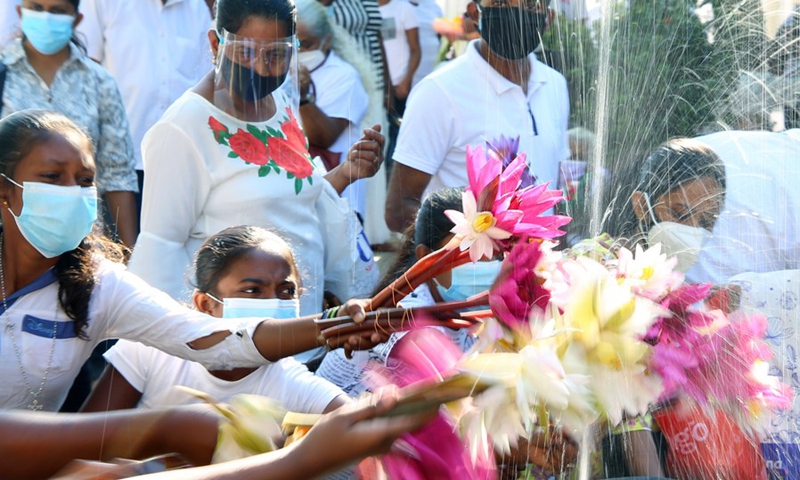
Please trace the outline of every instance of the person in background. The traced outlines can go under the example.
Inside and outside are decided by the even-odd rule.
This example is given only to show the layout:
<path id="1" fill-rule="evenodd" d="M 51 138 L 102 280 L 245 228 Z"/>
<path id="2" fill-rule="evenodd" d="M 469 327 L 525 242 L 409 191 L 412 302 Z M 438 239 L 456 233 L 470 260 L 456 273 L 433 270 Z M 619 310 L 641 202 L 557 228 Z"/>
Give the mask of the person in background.
<path id="1" fill-rule="evenodd" d="M 759 273 L 800 268 L 800 190 L 796 187 L 800 181 L 800 130 L 793 129 L 778 133 L 765 131 L 730 131 L 716 133 L 696 138 L 715 151 L 724 164 L 727 187 L 724 204 L 712 231 L 699 253 L 696 264 L 686 273 L 689 282 L 724 284 L 733 276 L 745 272 Z"/>
<path id="2" fill-rule="evenodd" d="M 383 20 L 382 32 L 383 44 L 386 55 L 390 79 L 394 93 L 393 100 L 389 113 L 390 120 L 388 140 L 387 157 L 391 159 L 400 125 L 405 109 L 406 101 L 413 85 L 413 79 L 420 62 L 421 54 L 419 39 L 419 24 L 413 7 L 407 0 L 379 0 L 380 10 Z"/>
<path id="3" fill-rule="evenodd" d="M 434 0 L 415 0 L 410 2 L 414 7 L 414 11 L 417 18 L 419 29 L 419 41 L 421 54 L 420 63 L 414 75 L 412 87 L 420 82 L 422 79 L 433 71 L 436 65 L 442 41 L 432 25 L 435 20 L 444 16 L 442 9 Z"/>
<path id="4" fill-rule="evenodd" d="M 679 138 L 666 142 L 658 147 L 641 163 L 632 163 L 628 172 L 614 181 L 617 188 L 612 188 L 607 191 L 615 197 L 613 202 L 609 202 L 608 224 L 604 231 L 630 246 L 640 244 L 646 247 L 661 243 L 662 253 L 678 258 L 676 269 L 685 273 L 695 262 L 705 239 L 709 237 L 726 198 L 726 169 L 718 155 L 705 143 L 695 139 Z"/>
<path id="5" fill-rule="evenodd" d="M 299 44 L 300 80 L 300 106 L 299 111 L 304 130 L 309 140 L 309 150 L 312 155 L 319 155 L 328 171 L 339 165 L 342 156 L 361 137 L 361 127 L 373 125 L 375 121 L 379 122 L 382 114 L 382 92 L 376 88 L 376 76 L 369 59 L 345 30 L 331 22 L 325 8 L 316 0 L 298 0 L 297 5 L 298 15 L 297 36 Z M 365 181 L 357 181 L 343 192 L 342 196 L 348 199 L 352 208 L 364 218 L 365 212 Z"/>
<path id="6" fill-rule="evenodd" d="M 282 236 L 294 249 L 304 289 L 300 297 L 300 313 L 306 315 L 322 310 L 325 283 L 340 278 L 340 291 L 328 288 L 342 300 L 372 291 L 371 275 L 378 274 L 368 244 L 356 244 L 360 225 L 346 202 L 338 196 L 351 182 L 376 174 L 382 162 L 383 137 L 378 130 L 365 130 L 338 167 L 325 174 L 306 151 L 306 138 L 296 118 L 288 82 L 295 48 L 295 5 L 290 0 L 217 0 L 216 27 L 207 34 L 217 65 L 193 88 L 185 93 L 147 134 L 143 145 L 146 173 L 151 175 L 145 185 L 141 233 L 129 265 L 130 270 L 175 298 L 188 299 L 191 293 L 184 279 L 190 272 L 192 256 L 207 239 L 227 227 L 244 224 L 267 228 Z"/>
<path id="7" fill-rule="evenodd" d="M 413 225 L 404 233 L 404 239 L 395 263 L 388 268 L 386 275 L 374 292 L 376 293 L 402 275 L 417 261 L 433 251 L 443 247 L 454 236 L 450 231 L 454 225 L 444 213 L 445 210 L 462 211 L 462 188 L 450 188 L 435 192 L 424 201 Z M 397 304 L 406 308 L 428 306 L 447 301 L 459 301 L 489 289 L 500 270 L 500 260 L 464 264 L 444 273 L 420 286 Z M 368 363 L 375 362 L 385 365 L 395 344 L 403 337 L 404 333 L 391 334 L 389 341 L 368 351 L 356 352 L 351 360 L 336 351 L 328 352 L 315 374 L 336 384 L 354 398 L 370 388 L 364 381 Z M 475 337 L 468 330 L 443 328 L 443 332 L 463 351 L 467 351 L 475 343 Z"/>
<path id="8" fill-rule="evenodd" d="M 180 384 L 203 392 L 220 402 L 226 402 L 236 394 L 244 393 L 262 395 L 272 398 L 289 411 L 303 413 L 325 413 L 342 405 L 349 399 L 338 387 L 312 374 L 296 360 L 288 358 L 257 368 L 208 371 L 200 364 L 175 357 L 154 348 L 122 340 L 104 354 L 110 365 L 81 411 L 90 412 L 134 408 L 154 409 L 198 402 L 196 398 L 172 388 Z M 224 230 L 208 239 L 196 254 L 194 265 L 197 283 L 192 302 L 196 310 L 217 318 L 264 317 L 278 319 L 298 317 L 299 305 L 300 279 L 291 249 L 280 237 L 261 228 L 250 226 L 236 226 Z"/>
<path id="9" fill-rule="evenodd" d="M 15 8 L 20 5 L 22 0 L 5 0 L 0 7 L 0 49 L 5 48 L 19 33 L 19 16 Z"/>
<path id="10" fill-rule="evenodd" d="M 74 121 L 88 132 L 95 146 L 98 171 L 97 186 L 108 205 L 109 233 L 131 248 L 138 233 L 138 212 L 135 206 L 135 195 L 138 191 L 132 140 L 126 115 L 116 82 L 108 72 L 87 57 L 73 29 L 83 21 L 78 0 L 24 0 L 15 10 L 24 37 L 14 39 L 2 53 L 2 62 L 7 68 L 5 85 L 2 94 L 2 115 L 6 116 L 21 110 L 36 108 L 59 111 Z"/>
<path id="11" fill-rule="evenodd" d="M 377 0 L 320 0 L 321 4 L 328 7 L 329 14 L 334 23 L 342 27 L 354 38 L 365 54 L 369 57 L 376 74 L 377 82 L 377 88 L 383 92 L 387 103 L 390 97 L 390 84 L 386 60 L 386 54 L 383 48 L 381 33 L 382 19 L 378 5 Z"/>
<path id="12" fill-rule="evenodd" d="M 280 320 L 252 318 L 223 321 L 184 307 L 124 269 L 120 246 L 90 233 L 98 216 L 92 141 L 74 122 L 59 113 L 40 110 L 25 110 L 0 119 L 0 217 L 3 227 L 0 239 L 0 354 L 0 409 L 58 410 L 80 368 L 95 346 L 104 339 L 121 338 L 140 342 L 218 370 L 259 366 L 319 346 L 319 329 L 313 317 Z M 388 338 L 376 332 L 368 338 L 348 338 L 348 345 L 370 347 Z M 349 302 L 344 308 L 358 323 L 364 320 L 364 312 L 357 302 Z"/>
<path id="13" fill-rule="evenodd" d="M 144 135 L 161 117 L 170 105 L 205 75 L 210 57 L 206 41 L 207 33 L 211 25 L 211 18 L 206 0 L 139 0 L 135 1 L 103 0 L 83 0 L 82 11 L 84 18 L 78 29 L 86 45 L 88 56 L 98 62 L 112 74 L 119 86 L 128 116 L 134 149 L 135 166 L 139 179 L 139 191 L 143 191 L 143 166 L 141 146 Z M 136 208 L 141 211 L 141 195 Z"/>
<path id="14" fill-rule="evenodd" d="M 466 146 L 483 144 L 487 139 L 519 136 L 519 151 L 527 154 L 530 172 L 542 183 L 549 181 L 555 186 L 559 162 L 570 157 L 566 131 L 569 114 L 569 103 L 566 81 L 562 75 L 537 60 L 534 53 L 548 22 L 548 0 L 484 0 L 480 3 L 470 2 L 468 8 L 471 18 L 482 25 L 481 39 L 470 42 L 466 53 L 428 76 L 414 88 L 408 102 L 393 158 L 396 163 L 392 170 L 385 208 L 386 223 L 394 231 L 402 231 L 412 222 L 420 203 L 429 193 L 442 188 L 467 185 Z"/>

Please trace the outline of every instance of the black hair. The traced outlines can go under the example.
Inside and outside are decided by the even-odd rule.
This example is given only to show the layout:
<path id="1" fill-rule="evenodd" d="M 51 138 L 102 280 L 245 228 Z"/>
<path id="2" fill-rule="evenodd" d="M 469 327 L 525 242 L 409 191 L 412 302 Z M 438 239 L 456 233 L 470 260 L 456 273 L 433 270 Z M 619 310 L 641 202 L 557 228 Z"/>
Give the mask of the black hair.
<path id="1" fill-rule="evenodd" d="M 124 251 L 122 247 L 97 234 L 89 234 L 77 248 L 60 256 L 54 269 L 59 285 L 58 297 L 60 305 L 70 319 L 74 320 L 74 331 L 78 337 L 87 340 L 85 330 L 89 320 L 88 314 L 90 298 L 95 285 L 96 255 L 100 254 L 114 261 L 123 261 Z M 43 110 L 23 110 L 12 114 L 0 121 L 0 173 L 11 179 L 19 162 L 28 155 L 35 146 L 56 136 L 62 136 L 74 141 L 89 155 L 93 155 L 94 147 L 88 135 L 67 117 L 59 113 Z"/>
<path id="2" fill-rule="evenodd" d="M 284 23 L 291 35 L 295 35 L 296 27 L 296 8 L 293 0 L 217 0 L 215 8 L 215 27 L 217 32 L 221 33 L 223 29 L 231 33 L 236 34 L 242 26 L 247 18 L 251 16 L 256 16 L 268 19 L 274 19 Z"/>
<path id="3" fill-rule="evenodd" d="M 450 230 L 456 225 L 444 214 L 444 210 L 453 210 L 462 211 L 462 195 L 464 191 L 464 187 L 442 189 L 433 193 L 423 201 L 417 213 L 415 222 L 405 230 L 398 257 L 392 266 L 388 269 L 386 274 L 377 287 L 375 293 L 380 291 L 408 270 L 416 262 L 415 251 L 418 245 L 425 245 L 432 250 L 440 249 L 441 243 L 451 234 Z"/>
<path id="4" fill-rule="evenodd" d="M 611 207 L 607 232 L 615 237 L 639 240 L 635 238 L 642 230 L 646 231 L 652 223 L 652 219 L 648 213 L 641 220 L 636 217 L 631 198 L 632 194 L 637 191 L 647 194 L 653 206 L 661 197 L 688 182 L 705 178 L 710 178 L 717 184 L 724 195 L 726 187 L 725 170 L 723 162 L 710 147 L 697 140 L 686 138 L 676 138 L 659 145 L 642 163 L 633 162 L 618 178 L 617 188 L 613 193 L 615 198 Z"/>
<path id="5" fill-rule="evenodd" d="M 253 249 L 267 249 L 284 255 L 288 262 L 292 271 L 299 282 L 300 278 L 291 248 L 281 237 L 261 227 L 245 225 L 226 228 L 208 239 L 199 249 L 195 255 L 194 263 L 195 279 L 195 288 L 201 292 L 208 293 L 213 291 L 232 263 L 240 257 Z"/>

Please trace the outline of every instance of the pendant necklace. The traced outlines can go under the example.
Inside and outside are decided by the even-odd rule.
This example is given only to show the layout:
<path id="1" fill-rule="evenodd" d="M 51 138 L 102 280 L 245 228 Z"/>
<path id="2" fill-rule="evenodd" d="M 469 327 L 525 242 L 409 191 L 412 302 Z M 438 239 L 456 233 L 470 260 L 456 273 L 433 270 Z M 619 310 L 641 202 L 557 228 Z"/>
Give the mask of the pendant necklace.
<path id="1" fill-rule="evenodd" d="M 58 322 L 53 322 L 52 344 L 45 372 L 37 391 L 35 391 L 31 388 L 27 373 L 23 365 L 21 353 L 14 334 L 14 325 L 7 315 L 8 311 L 7 299 L 2 258 L 4 237 L 0 235 L 0 292 L 2 295 L 2 304 L 4 308 L 4 313 L 7 317 L 6 327 L 9 332 L 18 367 L 28 392 L 32 397 L 32 401 L 27 407 L 28 410 L 37 411 L 43 410 L 44 406 L 40 399 L 49 375 L 52 364 L 57 338 L 57 328 Z"/>

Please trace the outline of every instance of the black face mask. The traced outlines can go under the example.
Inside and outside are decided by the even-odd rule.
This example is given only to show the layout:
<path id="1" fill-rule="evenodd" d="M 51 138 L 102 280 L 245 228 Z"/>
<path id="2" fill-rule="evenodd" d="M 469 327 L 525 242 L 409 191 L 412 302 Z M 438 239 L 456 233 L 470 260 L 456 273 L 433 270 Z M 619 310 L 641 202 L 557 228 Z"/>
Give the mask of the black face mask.
<path id="1" fill-rule="evenodd" d="M 503 58 L 511 60 L 518 60 L 526 57 L 535 50 L 539 44 L 546 22 L 546 14 L 512 7 L 484 7 L 481 12 L 480 25 L 480 34 L 493 53 Z"/>
<path id="2" fill-rule="evenodd" d="M 279 76 L 262 76 L 253 70 L 233 61 L 225 55 L 221 55 L 223 57 L 221 66 L 223 77 L 233 93 L 246 101 L 251 102 L 262 99 L 273 92 L 281 86 L 287 77 L 287 72 Z"/>

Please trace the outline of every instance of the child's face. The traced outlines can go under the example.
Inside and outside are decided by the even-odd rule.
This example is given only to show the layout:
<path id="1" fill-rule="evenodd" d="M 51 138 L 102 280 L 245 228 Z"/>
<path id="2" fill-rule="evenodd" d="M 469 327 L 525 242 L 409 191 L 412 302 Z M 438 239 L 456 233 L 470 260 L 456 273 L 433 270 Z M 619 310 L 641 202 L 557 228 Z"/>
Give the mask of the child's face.
<path id="1" fill-rule="evenodd" d="M 230 298 L 281 299 L 292 299 L 298 297 L 298 280 L 290 262 L 284 255 L 276 252 L 259 249 L 251 249 L 231 263 L 220 279 L 215 288 L 210 292 L 220 299 Z M 209 303 L 210 311 L 204 312 L 216 317 L 222 317 L 222 305 L 216 302 Z"/>

